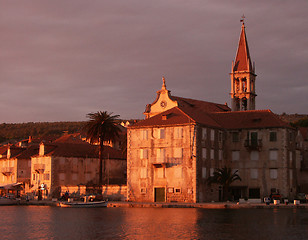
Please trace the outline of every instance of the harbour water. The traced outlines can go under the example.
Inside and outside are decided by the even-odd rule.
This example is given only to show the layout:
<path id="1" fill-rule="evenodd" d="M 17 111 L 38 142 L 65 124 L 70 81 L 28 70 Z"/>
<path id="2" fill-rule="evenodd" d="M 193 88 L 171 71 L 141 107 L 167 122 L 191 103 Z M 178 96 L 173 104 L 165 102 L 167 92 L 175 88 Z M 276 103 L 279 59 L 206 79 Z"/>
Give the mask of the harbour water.
<path id="1" fill-rule="evenodd" d="M 0 229 L 1 239 L 122 239 L 265 239 L 295 239 L 299 240 L 304 239 L 308 239 L 308 210 L 304 209 L 215 209 L 177 208 L 111 208 L 89 209 L 65 209 L 57 207 L 43 206 L 0 206 Z"/>

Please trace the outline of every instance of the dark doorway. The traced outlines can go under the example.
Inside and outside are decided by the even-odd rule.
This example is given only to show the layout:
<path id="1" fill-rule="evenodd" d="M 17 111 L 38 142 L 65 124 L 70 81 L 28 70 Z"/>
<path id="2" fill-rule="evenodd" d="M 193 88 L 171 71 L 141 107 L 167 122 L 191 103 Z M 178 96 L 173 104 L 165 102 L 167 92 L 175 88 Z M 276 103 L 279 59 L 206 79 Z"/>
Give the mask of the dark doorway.
<path id="1" fill-rule="evenodd" d="M 250 189 L 249 190 L 249 198 L 260 198 L 260 188 L 252 188 Z"/>
<path id="2" fill-rule="evenodd" d="M 161 188 L 154 188 L 155 194 L 154 192 L 155 196 L 155 202 L 165 202 L 165 188 L 163 187 Z"/>

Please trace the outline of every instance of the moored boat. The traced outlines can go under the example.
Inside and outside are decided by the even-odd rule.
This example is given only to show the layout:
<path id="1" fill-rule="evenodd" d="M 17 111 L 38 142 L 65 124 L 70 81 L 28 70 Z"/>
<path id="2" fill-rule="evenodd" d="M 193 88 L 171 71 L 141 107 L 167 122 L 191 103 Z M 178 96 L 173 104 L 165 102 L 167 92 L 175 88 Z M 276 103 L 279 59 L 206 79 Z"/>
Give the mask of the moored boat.
<path id="1" fill-rule="evenodd" d="M 108 201 L 95 201 L 91 202 L 61 202 L 59 203 L 60 207 L 73 208 L 96 208 L 107 207 Z"/>

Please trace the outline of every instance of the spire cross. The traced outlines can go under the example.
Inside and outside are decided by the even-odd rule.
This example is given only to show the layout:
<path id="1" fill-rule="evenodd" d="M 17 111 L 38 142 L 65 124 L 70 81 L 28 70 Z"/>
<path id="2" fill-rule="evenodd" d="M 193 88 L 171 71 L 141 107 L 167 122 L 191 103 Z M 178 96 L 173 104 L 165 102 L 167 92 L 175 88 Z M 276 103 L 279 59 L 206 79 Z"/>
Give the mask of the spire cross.
<path id="1" fill-rule="evenodd" d="M 245 15 L 243 14 L 240 21 L 241 22 L 244 24 Z"/>

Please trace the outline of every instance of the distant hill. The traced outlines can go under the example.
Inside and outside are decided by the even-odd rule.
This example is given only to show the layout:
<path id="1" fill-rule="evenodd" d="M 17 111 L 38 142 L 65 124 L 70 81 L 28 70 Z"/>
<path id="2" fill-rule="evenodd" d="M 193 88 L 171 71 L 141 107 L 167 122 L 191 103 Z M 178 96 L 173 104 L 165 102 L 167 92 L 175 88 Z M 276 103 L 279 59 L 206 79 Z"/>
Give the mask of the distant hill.
<path id="1" fill-rule="evenodd" d="M 30 122 L 28 123 L 6 124 L 7 123 L 0 124 L 0 143 L 10 141 L 26 139 L 30 136 L 36 138 L 47 136 L 53 136 L 57 137 L 62 136 L 63 132 L 74 133 L 81 131 L 85 122 L 40 122 L 36 123 Z"/>
<path id="2" fill-rule="evenodd" d="M 284 113 L 278 116 L 280 119 L 290 124 L 295 127 L 308 127 L 308 114 L 288 114 Z"/>

